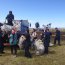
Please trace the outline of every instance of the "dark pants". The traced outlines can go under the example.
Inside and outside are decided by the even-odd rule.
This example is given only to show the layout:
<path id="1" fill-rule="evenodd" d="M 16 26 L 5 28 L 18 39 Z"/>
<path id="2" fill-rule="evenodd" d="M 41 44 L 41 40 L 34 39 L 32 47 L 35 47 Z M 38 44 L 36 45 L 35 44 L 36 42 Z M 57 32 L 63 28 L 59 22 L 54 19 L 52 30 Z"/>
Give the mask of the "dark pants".
<path id="1" fill-rule="evenodd" d="M 11 54 L 17 55 L 17 45 L 11 45 Z"/>
<path id="2" fill-rule="evenodd" d="M 32 58 L 30 57 L 32 57 L 30 51 L 29 50 L 30 46 L 29 42 L 25 41 L 24 44 L 25 56 L 26 57 Z"/>
<path id="3" fill-rule="evenodd" d="M 7 25 L 13 26 L 13 23 L 9 23 L 12 21 L 8 21 Z"/>
<path id="4" fill-rule="evenodd" d="M 48 49 L 50 40 L 45 40 L 44 43 L 45 50 L 44 51 L 45 55 L 46 53 L 47 55 L 49 50 Z"/>
<path id="5" fill-rule="evenodd" d="M 4 49 L 4 44 L 0 44 L 0 53 L 3 53 Z"/>
<path id="6" fill-rule="evenodd" d="M 45 46 L 45 48 L 44 53 L 47 54 L 48 54 L 48 46 Z"/>
<path id="7" fill-rule="evenodd" d="M 31 59 L 31 55 L 29 51 L 29 48 L 25 48 L 25 55 L 26 57 L 30 57 Z"/>
<path id="8" fill-rule="evenodd" d="M 54 45 L 56 45 L 56 41 L 58 41 L 58 45 L 60 45 L 60 38 L 55 38 L 54 41 Z"/>

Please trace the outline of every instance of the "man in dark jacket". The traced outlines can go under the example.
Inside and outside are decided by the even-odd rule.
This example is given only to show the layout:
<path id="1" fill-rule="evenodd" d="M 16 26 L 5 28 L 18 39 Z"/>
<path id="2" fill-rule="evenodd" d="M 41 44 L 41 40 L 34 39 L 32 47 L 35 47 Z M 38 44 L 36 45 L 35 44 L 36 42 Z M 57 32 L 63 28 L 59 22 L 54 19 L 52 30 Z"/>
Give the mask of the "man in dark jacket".
<path id="1" fill-rule="evenodd" d="M 12 20 L 13 22 L 14 19 L 14 14 L 13 16 L 12 11 L 9 11 L 9 13 L 6 18 L 8 22 L 7 24 L 13 26 Z"/>
<path id="2" fill-rule="evenodd" d="M 57 27 L 56 29 L 55 27 L 56 33 L 55 31 L 56 34 L 54 40 L 54 45 L 56 45 L 56 41 L 58 41 L 58 45 L 60 45 L 60 32 Z"/>
<path id="3" fill-rule="evenodd" d="M 30 51 L 29 50 L 31 46 L 30 37 L 29 30 L 26 30 L 26 34 L 25 35 L 26 39 L 23 44 L 24 44 L 25 56 L 26 57 L 31 58 L 32 57 Z"/>
<path id="4" fill-rule="evenodd" d="M 47 54 L 48 54 L 48 48 L 49 46 L 51 33 L 50 33 L 49 29 L 46 29 L 44 36 L 44 45 L 45 49 L 44 53 Z"/>

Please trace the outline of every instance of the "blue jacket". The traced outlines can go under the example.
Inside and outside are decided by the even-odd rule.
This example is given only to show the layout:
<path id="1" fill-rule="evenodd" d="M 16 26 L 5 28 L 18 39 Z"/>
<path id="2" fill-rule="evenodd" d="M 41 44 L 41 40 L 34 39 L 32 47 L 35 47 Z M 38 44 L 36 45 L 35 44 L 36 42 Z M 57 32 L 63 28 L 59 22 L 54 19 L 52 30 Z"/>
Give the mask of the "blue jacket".
<path id="1" fill-rule="evenodd" d="M 50 41 L 51 32 L 45 32 L 44 42 L 44 46 L 47 46 L 48 48 Z"/>
<path id="2" fill-rule="evenodd" d="M 60 31 L 58 29 L 56 32 L 56 36 L 55 37 L 56 39 L 60 39 Z"/>
<path id="3" fill-rule="evenodd" d="M 9 41 L 10 45 L 16 45 L 17 43 L 17 34 L 14 34 L 14 38 L 12 33 L 11 35 L 10 33 L 10 36 Z"/>

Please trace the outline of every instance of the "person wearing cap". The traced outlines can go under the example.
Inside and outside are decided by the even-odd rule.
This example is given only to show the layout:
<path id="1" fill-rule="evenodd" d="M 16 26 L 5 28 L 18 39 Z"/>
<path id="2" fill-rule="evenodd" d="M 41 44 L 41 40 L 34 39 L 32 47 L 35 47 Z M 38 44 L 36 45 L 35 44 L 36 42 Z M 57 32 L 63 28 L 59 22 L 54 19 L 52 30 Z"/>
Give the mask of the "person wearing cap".
<path id="1" fill-rule="evenodd" d="M 60 46 L 61 45 L 60 42 L 60 30 L 57 28 L 55 28 L 56 32 L 55 33 L 54 44 L 55 45 L 56 45 L 56 41 L 58 41 L 58 45 Z"/>
<path id="2" fill-rule="evenodd" d="M 14 14 L 13 16 L 12 11 L 9 11 L 9 13 L 6 17 L 6 18 L 8 22 L 7 24 L 13 26 L 12 20 L 13 22 L 14 18 Z"/>

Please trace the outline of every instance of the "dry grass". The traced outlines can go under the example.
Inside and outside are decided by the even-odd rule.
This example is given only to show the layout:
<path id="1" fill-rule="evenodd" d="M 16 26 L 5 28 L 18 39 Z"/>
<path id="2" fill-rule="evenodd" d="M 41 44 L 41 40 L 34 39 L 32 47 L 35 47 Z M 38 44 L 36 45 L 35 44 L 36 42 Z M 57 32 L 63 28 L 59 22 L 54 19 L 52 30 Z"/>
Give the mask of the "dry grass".
<path id="1" fill-rule="evenodd" d="M 23 53 L 25 52 L 18 50 L 18 57 L 14 58 L 13 55 L 10 54 L 10 49 L 6 49 L 5 51 L 6 53 L 1 56 L 0 57 L 0 65 L 65 65 L 65 44 L 64 46 L 65 42 L 63 41 L 62 40 L 62 45 L 60 46 L 57 45 L 57 46 L 50 47 L 49 50 L 49 54 L 48 55 L 36 56 L 34 55 L 36 54 L 33 54 L 33 58 L 29 59 L 31 58 L 27 58 L 23 56 L 25 55 Z M 32 51 L 31 50 L 31 52 L 32 52 Z"/>

